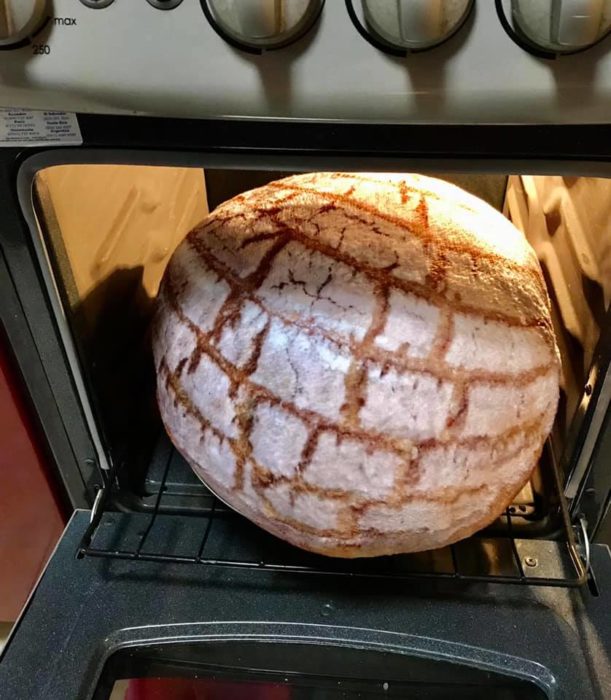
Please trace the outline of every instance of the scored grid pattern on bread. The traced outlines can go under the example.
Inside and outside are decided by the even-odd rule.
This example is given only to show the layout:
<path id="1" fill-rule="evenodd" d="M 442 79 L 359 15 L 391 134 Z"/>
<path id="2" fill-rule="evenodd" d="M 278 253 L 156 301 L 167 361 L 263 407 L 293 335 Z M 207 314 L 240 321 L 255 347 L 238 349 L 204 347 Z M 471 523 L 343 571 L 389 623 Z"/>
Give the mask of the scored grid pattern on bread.
<path id="1" fill-rule="evenodd" d="M 558 371 L 544 285 L 527 243 L 517 247 L 518 260 L 473 240 L 453 240 L 451 230 L 436 231 L 429 221 L 429 203 L 438 197 L 439 183 L 423 177 L 392 179 L 333 174 L 290 178 L 241 196 L 219 207 L 176 251 L 163 282 L 154 345 L 160 377 L 158 392 L 163 421 L 176 445 L 216 493 L 264 527 L 305 548 L 348 556 L 423 549 L 444 544 L 477 529 L 498 514 L 528 478 L 554 417 Z M 447 260 L 449 248 L 458 256 L 470 255 L 469 274 L 493 263 L 513 272 L 496 287 L 500 272 L 478 288 L 491 294 L 483 313 L 471 303 L 472 289 L 452 273 L 456 263 Z M 387 202 L 401 235 L 386 236 L 383 207 L 363 215 L 358 190 L 374 183 L 398 200 Z M 445 197 L 481 217 L 486 205 L 445 184 L 441 188 Z M 507 313 L 503 298 L 511 285 L 529 291 L 517 314 Z M 501 401 L 507 391 L 512 403 L 497 422 L 489 396 Z M 488 342 L 510 345 L 503 371 Z M 379 250 L 365 246 L 371 232 L 385 241 Z M 414 239 L 426 249 L 421 270 Z M 400 253 L 406 246 L 414 256 L 404 264 Z M 359 193 L 370 209 L 371 192 Z M 477 366 L 478 347 L 485 366 Z"/>

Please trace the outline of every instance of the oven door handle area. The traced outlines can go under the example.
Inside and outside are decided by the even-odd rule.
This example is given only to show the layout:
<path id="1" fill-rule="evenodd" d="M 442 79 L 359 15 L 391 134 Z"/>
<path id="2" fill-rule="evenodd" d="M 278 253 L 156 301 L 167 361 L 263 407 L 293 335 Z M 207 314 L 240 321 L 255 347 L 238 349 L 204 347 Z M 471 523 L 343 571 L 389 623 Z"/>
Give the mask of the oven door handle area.
<path id="1" fill-rule="evenodd" d="M 343 582 L 286 575 L 233 572 L 211 568 L 142 562 L 135 568 L 132 562 L 77 557 L 79 544 L 89 523 L 90 511 L 77 511 L 4 651 L 0 665 L 0 698 L 96 700 L 107 697 L 97 690 L 112 659 L 158 652 L 161 662 L 169 648 L 178 660 L 191 643 L 203 650 L 223 641 L 307 644 L 383 651 L 411 659 L 456 663 L 456 670 L 467 668 L 491 671 L 535 686 L 553 700 L 604 700 L 606 683 L 611 682 L 605 650 L 611 647 L 611 625 L 608 618 L 609 594 L 604 588 L 597 598 L 582 590 L 513 588 L 497 585 L 473 585 L 449 589 L 443 583 L 390 585 L 354 584 L 348 597 Z M 590 555 L 602 581 L 611 580 L 611 559 L 607 548 L 595 544 Z M 226 664 L 236 666 L 234 657 Z"/>
<path id="2" fill-rule="evenodd" d="M 146 656 L 160 649 L 162 653 L 173 645 L 193 645 L 205 663 L 208 648 L 219 643 L 224 645 L 249 643 L 271 646 L 302 645 L 350 650 L 380 652 L 435 661 L 443 661 L 497 674 L 501 668 L 503 674 L 510 678 L 526 680 L 540 688 L 552 698 L 556 695 L 558 679 L 545 665 L 520 657 L 437 638 L 403 633 L 355 627 L 281 622 L 276 623 L 229 621 L 146 627 L 119 630 L 105 639 L 105 656 L 100 658 L 100 677 L 104 666 L 115 654 L 136 649 Z M 379 678 L 380 686 L 387 678 Z"/>

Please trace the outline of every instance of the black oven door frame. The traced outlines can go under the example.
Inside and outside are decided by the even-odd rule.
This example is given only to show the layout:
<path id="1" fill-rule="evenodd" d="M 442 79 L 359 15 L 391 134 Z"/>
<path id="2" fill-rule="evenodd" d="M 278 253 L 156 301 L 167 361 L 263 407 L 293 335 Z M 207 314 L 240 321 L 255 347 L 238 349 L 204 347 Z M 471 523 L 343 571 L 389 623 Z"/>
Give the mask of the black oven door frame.
<path id="1" fill-rule="evenodd" d="M 604 666 L 611 640 L 608 618 L 611 560 L 607 547 L 592 546 L 591 558 L 601 586 L 598 598 L 584 589 L 537 589 L 483 584 L 455 585 L 451 582 L 378 586 L 354 584 L 347 593 L 344 582 L 317 579 L 295 580 L 272 574 L 148 562 L 116 561 L 76 556 L 91 514 L 77 510 L 14 630 L 0 662 L 0 697 L 61 698 L 93 698 L 114 655 L 196 643 L 203 652 L 207 630 L 225 628 L 228 640 L 242 640 L 256 624 L 259 641 L 277 641 L 285 634 L 301 635 L 307 643 L 318 644 L 324 636 L 335 645 L 355 645 L 432 658 L 450 658 L 474 668 L 496 670 L 531 681 L 550 698 L 603 698 L 611 680 Z M 72 505 L 91 507 L 106 478 L 98 463 L 32 243 L 28 221 L 33 174 L 42 163 L 103 162 L 255 168 L 420 170 L 558 173 L 611 176 L 611 127 L 499 126 L 415 126 L 293 122 L 199 121 L 81 115 L 79 120 L 85 143 L 80 148 L 0 149 L 0 190 L 4 197 L 0 231 L 0 320 L 13 351 L 56 470 Z M 587 474 L 596 476 L 599 494 L 609 487 L 603 450 L 608 449 L 608 439 L 597 444 Z M 592 416 L 586 410 L 579 434 L 585 435 Z"/>
<path id="2" fill-rule="evenodd" d="M 36 226 L 31 186 L 36 170 L 49 165 L 69 163 L 111 163 L 257 169 L 340 169 L 553 174 L 611 176 L 611 125 L 566 126 L 542 125 L 489 126 L 473 125 L 451 126 L 251 120 L 176 120 L 142 117 L 78 115 L 84 145 L 70 148 L 0 149 L 0 192 L 4 193 L 4 209 L 0 229 L 0 319 L 19 366 L 48 447 L 55 473 L 72 507 L 91 507 L 107 476 L 100 459 L 101 441 L 89 428 L 92 422 L 81 400 L 83 389 L 74 378 L 61 329 L 56 322 L 32 243 L 31 230 Z M 597 379 L 585 387 L 581 407 L 571 433 L 571 462 L 563 465 L 574 496 L 570 505 L 574 520 L 582 519 L 592 537 L 601 526 L 609 507 L 611 471 L 604 466 L 611 457 L 611 415 L 609 411 L 611 328 L 600 340 L 592 375 Z"/>

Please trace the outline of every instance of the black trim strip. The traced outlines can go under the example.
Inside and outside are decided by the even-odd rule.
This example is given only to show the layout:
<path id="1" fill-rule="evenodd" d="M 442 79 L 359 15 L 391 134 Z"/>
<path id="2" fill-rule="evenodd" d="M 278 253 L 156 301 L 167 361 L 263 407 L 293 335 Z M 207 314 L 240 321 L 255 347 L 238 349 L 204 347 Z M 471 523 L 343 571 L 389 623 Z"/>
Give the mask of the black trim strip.
<path id="1" fill-rule="evenodd" d="M 168 119 L 155 117 L 100 115 L 80 115 L 79 119 L 85 147 L 158 151 L 175 150 L 179 151 L 219 153 L 239 153 L 257 156 L 268 154 L 294 156 L 347 156 L 356 157 L 377 156 L 395 159 L 420 158 L 507 160 L 547 160 L 555 161 L 576 160 L 611 161 L 611 124 L 575 125 L 479 125 L 383 124 L 309 121 Z"/>

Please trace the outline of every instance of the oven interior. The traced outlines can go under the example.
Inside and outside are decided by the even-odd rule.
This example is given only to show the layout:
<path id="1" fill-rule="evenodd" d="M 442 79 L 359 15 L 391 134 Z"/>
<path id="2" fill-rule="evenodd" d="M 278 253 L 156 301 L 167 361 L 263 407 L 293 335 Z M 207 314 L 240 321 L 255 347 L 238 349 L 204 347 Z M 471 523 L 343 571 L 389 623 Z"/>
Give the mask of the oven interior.
<path id="1" fill-rule="evenodd" d="M 156 292 L 168 258 L 185 234 L 221 202 L 243 191 L 283 176 L 288 172 L 102 164 L 62 164 L 39 170 L 34 178 L 33 199 L 38 230 L 32 236 L 41 267 L 48 267 L 47 288 L 56 303 L 55 315 L 84 408 L 83 413 L 98 449 L 106 486 L 98 492 L 92 522 L 78 555 L 270 570 L 289 575 L 322 575 L 390 579 L 436 578 L 569 586 L 586 581 L 585 544 L 571 522 L 564 493 L 575 469 L 576 441 L 585 393 L 592 392 L 592 366 L 609 324 L 609 300 L 611 296 L 611 181 L 602 178 L 503 174 L 436 174 L 481 197 L 511 219 L 523 231 L 538 254 L 549 291 L 563 370 L 561 398 L 555 427 L 532 478 L 502 517 L 476 536 L 448 548 L 419 554 L 349 562 L 335 561 L 296 550 L 259 530 L 219 502 L 192 472 L 165 435 L 156 408 L 149 332 Z"/>

